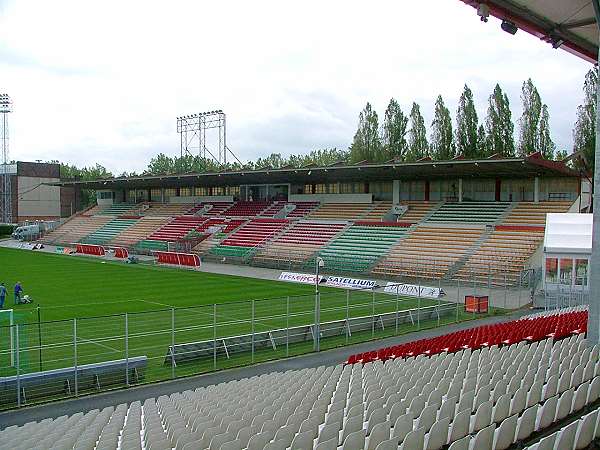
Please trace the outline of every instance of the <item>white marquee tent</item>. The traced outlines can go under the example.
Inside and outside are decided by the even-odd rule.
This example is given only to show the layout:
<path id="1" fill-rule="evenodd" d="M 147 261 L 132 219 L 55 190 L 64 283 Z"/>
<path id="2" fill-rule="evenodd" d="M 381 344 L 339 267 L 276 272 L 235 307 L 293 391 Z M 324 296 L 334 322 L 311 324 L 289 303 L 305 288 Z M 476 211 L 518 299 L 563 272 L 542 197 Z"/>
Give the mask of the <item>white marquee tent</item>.
<path id="1" fill-rule="evenodd" d="M 593 214 L 565 213 L 547 213 L 544 243 L 544 286 L 546 292 L 559 290 L 587 290 L 589 283 L 589 263 L 592 247 L 592 236 Z"/>

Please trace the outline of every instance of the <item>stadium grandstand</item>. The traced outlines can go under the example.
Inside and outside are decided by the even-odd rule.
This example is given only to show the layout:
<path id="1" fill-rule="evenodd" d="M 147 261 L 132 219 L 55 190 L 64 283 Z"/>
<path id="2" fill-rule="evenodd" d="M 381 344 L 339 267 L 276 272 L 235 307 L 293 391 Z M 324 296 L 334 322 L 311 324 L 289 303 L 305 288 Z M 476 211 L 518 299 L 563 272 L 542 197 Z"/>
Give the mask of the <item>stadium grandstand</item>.
<path id="1" fill-rule="evenodd" d="M 402 336 L 398 334 L 398 283 L 395 310 L 375 314 L 376 284 L 369 288 L 371 315 L 366 316 L 372 341 L 348 348 L 339 348 L 264 365 L 231 369 L 222 373 L 78 399 L 52 407 L 25 408 L 0 413 L 0 449 L 279 450 L 572 450 L 597 448 L 600 437 L 600 345 L 597 341 L 598 303 L 572 305 L 529 314 L 520 309 L 507 316 L 476 316 L 482 303 L 463 304 L 478 322 L 459 322 L 460 284 L 488 286 L 522 285 L 524 275 L 542 271 L 547 214 L 591 211 L 589 176 L 564 162 L 548 161 L 534 154 L 510 159 L 398 162 L 227 172 L 115 178 L 83 182 L 54 180 L 48 184 L 78 193 L 83 188 L 97 191 L 97 204 L 74 214 L 41 239 L 46 246 L 104 249 L 168 258 L 181 250 L 195 255 L 191 260 L 318 272 L 307 283 L 315 285 L 314 323 L 298 325 L 303 341 L 319 341 L 322 330 L 347 338 L 353 331 L 348 315 L 350 288 L 345 293 L 346 318 L 332 322 L 343 330 L 328 328 L 318 319 L 319 271 L 397 281 L 418 279 L 418 307 L 403 311 L 403 320 L 414 325 L 414 310 L 418 326 Z M 99 390 L 107 377 L 117 377 L 119 385 L 137 384 L 138 371 L 158 371 L 147 356 L 129 357 L 129 334 L 123 359 L 78 365 L 78 345 L 99 344 L 106 349 L 113 344 L 113 324 L 98 317 L 112 338 L 99 340 L 85 333 L 79 338 L 76 318 L 62 336 L 74 350 L 57 369 L 21 374 L 19 343 L 41 353 L 41 333 L 37 345 L 29 343 L 33 331 L 22 341 L 10 315 L 11 327 L 16 329 L 16 351 L 5 352 L 17 375 L 0 379 L 3 398 L 17 397 L 19 406 L 28 404 L 26 396 L 36 389 L 71 393 L 73 379 L 76 396 L 78 383 Z M 586 59 L 596 61 L 599 2 L 576 2 L 577 16 L 570 15 L 559 1 L 529 2 L 522 0 L 462 1 L 474 7 L 484 22 L 491 14 L 503 20 L 503 29 L 513 33 L 518 27 Z M 217 303 L 176 329 L 174 308 L 163 310 L 172 327 L 154 321 L 151 325 L 169 334 L 170 346 L 160 342 L 160 363 L 174 375 L 179 360 L 201 353 L 217 361 L 217 353 L 248 345 L 248 335 L 217 337 Z M 440 329 L 421 329 L 421 280 L 431 285 L 456 282 L 456 322 L 440 324 L 440 298 L 425 307 Z M 260 333 L 264 346 L 276 350 L 277 332 L 284 332 L 289 345 L 291 297 L 287 297 L 286 330 L 255 331 L 255 302 L 246 310 L 228 310 L 227 326 L 239 325 L 250 314 L 252 361 Z M 562 288 L 580 276 L 597 291 L 596 280 L 586 272 L 595 259 L 592 253 L 582 275 L 567 261 L 564 279 L 560 261 L 553 267 L 555 280 Z M 201 321 L 210 322 L 211 338 L 176 346 L 176 336 L 196 334 Z M 376 327 L 389 327 L 395 320 L 396 330 L 385 342 L 374 340 Z M 150 340 L 148 334 L 132 332 L 132 342 Z"/>
<path id="2" fill-rule="evenodd" d="M 275 169 L 166 176 L 142 176 L 90 181 L 66 181 L 57 184 L 68 189 L 96 189 L 98 204 L 76 214 L 42 239 L 45 244 L 66 245 L 79 243 L 121 247 L 137 253 L 182 249 L 195 253 L 205 260 L 277 268 L 312 270 L 316 256 L 324 260 L 323 271 L 338 274 L 361 274 L 396 280 L 416 278 L 473 281 L 495 285 L 517 285 L 527 270 L 541 266 L 538 249 L 542 244 L 546 212 L 584 212 L 589 206 L 588 181 L 565 163 L 545 160 L 537 153 L 523 158 L 438 161 L 424 160 L 414 163 L 357 164 L 295 169 Z"/>

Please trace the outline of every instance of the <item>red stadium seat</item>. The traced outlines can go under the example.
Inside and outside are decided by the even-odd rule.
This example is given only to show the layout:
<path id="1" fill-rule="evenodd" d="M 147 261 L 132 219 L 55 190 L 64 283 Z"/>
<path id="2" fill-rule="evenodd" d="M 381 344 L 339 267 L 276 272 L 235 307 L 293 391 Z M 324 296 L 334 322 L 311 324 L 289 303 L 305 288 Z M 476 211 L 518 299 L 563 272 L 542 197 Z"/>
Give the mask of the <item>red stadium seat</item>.
<path id="1" fill-rule="evenodd" d="M 444 352 L 451 353 L 465 349 L 475 349 L 492 346 L 509 345 L 521 341 L 538 341 L 551 337 L 556 341 L 572 335 L 587 332 L 587 311 L 576 311 L 559 314 L 523 319 L 491 325 L 485 325 L 432 338 L 424 339 L 361 354 L 353 355 L 347 360 L 347 364 L 362 363 L 393 358 L 414 356 L 422 354 L 431 355 Z"/>

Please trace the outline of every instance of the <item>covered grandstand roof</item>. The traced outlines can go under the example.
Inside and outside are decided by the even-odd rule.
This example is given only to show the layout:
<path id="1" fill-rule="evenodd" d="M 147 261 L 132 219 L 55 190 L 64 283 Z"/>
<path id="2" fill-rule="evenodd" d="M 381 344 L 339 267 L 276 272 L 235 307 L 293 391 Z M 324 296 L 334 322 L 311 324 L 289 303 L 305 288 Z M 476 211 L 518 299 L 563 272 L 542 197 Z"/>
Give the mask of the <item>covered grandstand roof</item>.
<path id="1" fill-rule="evenodd" d="M 479 9 L 482 4 L 489 8 L 489 14 L 499 19 L 510 21 L 519 28 L 535 36 L 557 48 L 563 49 L 593 63 L 597 62 L 598 52 L 598 30 L 594 5 L 598 5 L 598 0 L 460 0 L 469 5 Z"/>
<path id="2" fill-rule="evenodd" d="M 545 160 L 537 153 L 526 157 L 501 159 L 495 158 L 474 160 L 458 159 L 447 161 L 434 161 L 430 160 L 407 163 L 363 163 L 355 165 L 344 165 L 334 164 L 329 166 L 293 168 L 248 170 L 149 176 L 121 177 L 90 181 L 68 181 L 57 183 L 63 186 L 79 186 L 91 189 L 134 188 L 203 185 L 216 186 L 258 184 L 291 183 L 301 184 L 315 182 L 356 182 L 372 180 L 387 181 L 396 179 L 405 180 L 424 180 L 450 177 L 457 178 L 473 177 L 477 178 L 554 176 L 559 177 L 579 176 L 578 172 L 574 171 L 562 162 Z"/>

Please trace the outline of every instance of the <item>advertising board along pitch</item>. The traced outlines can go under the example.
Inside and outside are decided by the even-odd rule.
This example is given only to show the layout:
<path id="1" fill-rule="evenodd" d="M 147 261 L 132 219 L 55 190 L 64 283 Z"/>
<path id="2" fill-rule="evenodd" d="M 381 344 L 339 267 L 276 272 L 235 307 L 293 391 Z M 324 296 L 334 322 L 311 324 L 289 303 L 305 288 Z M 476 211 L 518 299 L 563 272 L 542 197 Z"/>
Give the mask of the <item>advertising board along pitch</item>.
<path id="1" fill-rule="evenodd" d="M 384 289 L 385 293 L 393 295 L 401 295 L 435 299 L 439 298 L 445 295 L 445 292 L 440 288 L 407 284 L 388 282 Z"/>
<path id="2" fill-rule="evenodd" d="M 315 284 L 316 279 L 314 274 L 307 274 L 291 272 L 282 272 L 279 277 L 279 281 L 293 282 L 297 283 L 308 284 Z M 319 275 L 318 282 L 321 283 L 323 282 L 324 278 L 323 276 Z"/>
<path id="3" fill-rule="evenodd" d="M 356 289 L 361 290 L 370 289 L 374 289 L 378 287 L 377 282 L 373 280 L 359 279 L 336 276 L 327 276 L 327 277 L 319 275 L 318 283 L 330 287 L 335 287 L 345 289 Z M 290 272 L 282 272 L 279 277 L 279 281 L 293 282 L 307 284 L 315 284 L 315 275 L 311 274 Z"/>
<path id="4" fill-rule="evenodd" d="M 347 289 L 373 289 L 378 287 L 377 282 L 373 280 L 362 279 L 358 279 L 346 277 L 334 276 L 328 276 L 325 283 L 326 286 L 342 288 Z"/>

